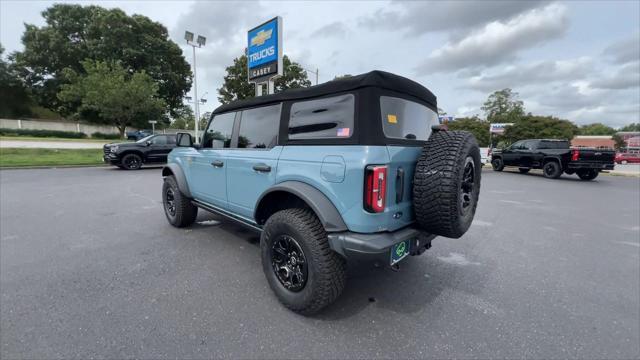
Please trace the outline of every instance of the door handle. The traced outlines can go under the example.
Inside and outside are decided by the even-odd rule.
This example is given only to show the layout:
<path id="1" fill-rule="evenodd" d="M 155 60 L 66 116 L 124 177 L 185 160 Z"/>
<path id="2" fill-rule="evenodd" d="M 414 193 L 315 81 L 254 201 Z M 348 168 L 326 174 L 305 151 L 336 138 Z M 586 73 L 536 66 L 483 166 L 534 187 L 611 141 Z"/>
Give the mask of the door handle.
<path id="1" fill-rule="evenodd" d="M 257 171 L 258 172 L 269 172 L 271 171 L 271 167 L 265 164 L 260 163 L 253 166 L 253 170 Z"/>
<path id="2" fill-rule="evenodd" d="M 396 177 L 396 203 L 398 203 L 402 202 L 403 197 L 404 193 L 404 183 L 405 173 L 403 169 L 404 168 L 399 167 L 397 170 Z"/>
<path id="3" fill-rule="evenodd" d="M 224 163 L 225 162 L 218 160 L 214 160 L 216 161 L 211 162 L 211 165 L 214 167 L 218 168 L 223 167 Z"/>

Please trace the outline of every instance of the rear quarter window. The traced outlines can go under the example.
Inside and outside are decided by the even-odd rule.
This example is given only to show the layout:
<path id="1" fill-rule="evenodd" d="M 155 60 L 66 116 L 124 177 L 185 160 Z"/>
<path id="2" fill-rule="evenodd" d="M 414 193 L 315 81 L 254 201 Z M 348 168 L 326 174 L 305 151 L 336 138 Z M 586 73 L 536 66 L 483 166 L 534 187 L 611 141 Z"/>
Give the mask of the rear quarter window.
<path id="1" fill-rule="evenodd" d="M 336 138 L 348 138 L 352 136 L 354 129 L 354 113 L 355 101 L 353 93 L 344 95 L 305 101 L 295 102 L 291 107 L 288 131 L 288 136 L 289 140 L 311 139 Z"/>
<path id="2" fill-rule="evenodd" d="M 401 98 L 385 96 L 381 96 L 380 101 L 383 129 L 385 136 L 389 138 L 427 141 L 431 133 L 431 126 L 438 124 L 438 117 L 436 112 L 421 104 Z"/>

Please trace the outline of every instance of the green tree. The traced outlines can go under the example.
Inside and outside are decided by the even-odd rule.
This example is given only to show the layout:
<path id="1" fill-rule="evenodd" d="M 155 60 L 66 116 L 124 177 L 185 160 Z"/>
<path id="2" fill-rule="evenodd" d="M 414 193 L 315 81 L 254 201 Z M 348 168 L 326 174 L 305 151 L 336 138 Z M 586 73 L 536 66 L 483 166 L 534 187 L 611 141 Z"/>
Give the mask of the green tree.
<path id="1" fill-rule="evenodd" d="M 619 132 L 620 131 L 625 132 L 640 132 L 640 123 L 632 123 L 620 128 Z"/>
<path id="2" fill-rule="evenodd" d="M 186 129 L 186 130 L 194 128 L 194 118 L 195 118 L 193 110 L 190 106 L 184 106 L 176 110 L 176 113 L 169 127 L 173 129 Z"/>
<path id="3" fill-rule="evenodd" d="M 512 126 L 507 127 L 504 134 L 504 138 L 510 143 L 520 140 L 525 139 L 545 138 L 546 139 L 561 139 L 572 140 L 579 132 L 579 128 L 573 123 L 567 120 L 560 119 L 550 116 L 544 116 L 526 115 Z"/>
<path id="4" fill-rule="evenodd" d="M 525 114 L 523 102 L 519 98 L 519 94 L 513 91 L 509 88 L 505 88 L 505 89 L 497 91 L 490 95 L 481 108 L 485 112 L 487 120 L 491 123 L 513 123 L 519 121 Z"/>
<path id="5" fill-rule="evenodd" d="M 43 27 L 27 24 L 22 39 L 24 50 L 15 54 L 16 62 L 26 83 L 32 90 L 37 101 L 44 107 L 67 114 L 76 113 L 80 103 L 61 103 L 57 95 L 65 80 L 61 73 L 67 68 L 81 74 L 85 71 L 81 63 L 86 59 L 111 63 L 117 61 L 130 72 L 143 71 L 158 85 L 158 96 L 164 100 L 168 111 L 172 112 L 182 106 L 182 99 L 191 87 L 191 72 L 179 46 L 169 39 L 167 29 L 161 24 L 141 15 L 129 16 L 120 9 L 106 9 L 99 6 L 86 6 L 67 4 L 55 4 L 41 13 L 46 23 Z"/>
<path id="6" fill-rule="evenodd" d="M 456 118 L 456 120 L 448 123 L 447 126 L 449 130 L 463 130 L 471 132 L 475 137 L 478 142 L 479 146 L 484 147 L 489 146 L 490 140 L 489 132 L 490 124 L 488 121 L 480 119 L 477 117 L 472 117 L 470 118 Z"/>
<path id="7" fill-rule="evenodd" d="M 594 123 L 590 124 L 581 126 L 579 130 L 581 135 L 612 135 L 616 133 L 616 130 L 612 128 L 601 123 Z"/>
<path id="8" fill-rule="evenodd" d="M 614 146 L 615 149 L 618 150 L 624 149 L 627 145 L 627 144 L 622 137 L 618 134 L 614 134 L 612 137 L 615 143 Z"/>
<path id="9" fill-rule="evenodd" d="M 12 64 L 4 60 L 2 56 L 4 52 L 4 48 L 0 44 L 0 117 L 5 117 L 12 118 L 31 115 L 30 107 L 31 101 L 27 90 L 21 81 Z"/>
<path id="10" fill-rule="evenodd" d="M 255 97 L 255 86 L 248 82 L 247 59 L 246 54 L 234 59 L 232 65 L 226 68 L 226 73 L 222 87 L 217 90 L 219 94 L 218 99 L 223 105 L 234 101 Z M 283 76 L 276 79 L 275 84 L 275 91 L 278 92 L 288 89 L 306 87 L 311 86 L 311 82 L 308 80 L 306 72 L 298 63 L 291 61 L 286 54 L 283 58 Z"/>
<path id="11" fill-rule="evenodd" d="M 117 62 L 109 63 L 105 62 L 83 61 L 83 74 L 79 74 L 70 69 L 65 72 L 65 78 L 69 79 L 69 84 L 62 84 L 62 89 L 58 95 L 59 99 L 64 102 L 74 102 L 79 103 L 78 112 L 86 111 L 95 112 L 104 123 L 115 126 L 119 129 L 122 138 L 128 125 L 143 128 L 148 126 L 148 120 L 161 118 L 166 106 L 163 100 L 158 97 L 158 85 L 144 71 L 132 73 Z"/>

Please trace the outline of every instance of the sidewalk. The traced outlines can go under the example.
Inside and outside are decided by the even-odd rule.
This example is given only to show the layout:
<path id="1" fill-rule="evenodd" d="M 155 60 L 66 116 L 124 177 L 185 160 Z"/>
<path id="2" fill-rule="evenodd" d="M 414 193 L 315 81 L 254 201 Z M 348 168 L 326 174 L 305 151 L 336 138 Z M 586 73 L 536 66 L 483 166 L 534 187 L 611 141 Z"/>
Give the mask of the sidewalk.
<path id="1" fill-rule="evenodd" d="M 87 142 L 45 141 L 16 140 L 0 140 L 0 148 L 44 148 L 67 149 L 99 149 L 103 147 L 104 143 L 96 142 Z M 109 140 L 105 140 L 105 143 L 112 142 Z"/>

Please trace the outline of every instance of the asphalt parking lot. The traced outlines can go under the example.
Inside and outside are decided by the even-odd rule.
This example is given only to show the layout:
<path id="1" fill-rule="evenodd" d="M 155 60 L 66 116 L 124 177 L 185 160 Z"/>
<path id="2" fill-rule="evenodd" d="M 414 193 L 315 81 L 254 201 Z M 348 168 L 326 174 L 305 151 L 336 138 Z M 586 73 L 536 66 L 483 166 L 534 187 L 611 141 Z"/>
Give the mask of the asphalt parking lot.
<path id="1" fill-rule="evenodd" d="M 498 173 L 484 169 L 478 212 L 472 229 L 460 240 L 437 238 L 431 251 L 403 262 L 399 272 L 362 266 L 350 269 L 347 286 L 340 300 L 317 316 L 306 318 L 285 310 L 272 294 L 261 271 L 257 236 L 235 225 L 216 221 L 214 216 L 201 211 L 197 225 L 185 230 L 172 228 L 165 220 L 160 200 L 161 177 L 159 168 L 128 172 L 106 167 L 91 168 L 0 171 L 0 358 L 332 358 L 638 358 L 640 354 L 640 184 L 639 178 L 601 176 L 592 182 L 582 182 L 575 176 L 554 180 L 511 172 Z"/>

